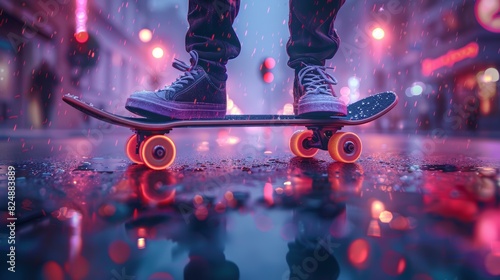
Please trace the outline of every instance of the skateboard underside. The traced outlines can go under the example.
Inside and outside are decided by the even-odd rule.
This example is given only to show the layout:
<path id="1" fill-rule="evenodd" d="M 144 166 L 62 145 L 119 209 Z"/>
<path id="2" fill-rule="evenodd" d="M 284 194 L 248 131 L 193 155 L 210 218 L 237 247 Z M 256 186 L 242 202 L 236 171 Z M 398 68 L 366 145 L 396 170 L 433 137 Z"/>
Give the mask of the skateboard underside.
<path id="1" fill-rule="evenodd" d="M 344 117 L 333 116 L 329 118 L 303 118 L 291 115 L 227 115 L 222 119 L 194 119 L 186 120 L 164 119 L 152 119 L 121 116 L 95 107 L 91 104 L 87 103 L 72 95 L 64 95 L 63 100 L 73 107 L 90 116 L 111 124 L 127 127 L 135 131 L 126 144 L 126 153 L 130 160 L 136 163 L 145 164 L 149 167 L 157 170 L 164 169 L 172 164 L 176 156 L 176 150 L 175 145 L 171 139 L 165 135 L 174 128 L 189 127 L 226 127 L 249 126 L 304 126 L 308 130 L 300 130 L 295 132 L 290 139 L 290 148 L 293 154 L 300 157 L 309 158 L 315 156 L 319 150 L 326 150 L 334 160 L 347 163 L 355 162 L 360 157 L 362 146 L 360 138 L 352 132 L 338 132 L 343 126 L 360 125 L 375 120 L 390 111 L 397 103 L 397 95 L 392 92 L 384 92 L 360 100 L 348 106 L 348 115 Z"/>

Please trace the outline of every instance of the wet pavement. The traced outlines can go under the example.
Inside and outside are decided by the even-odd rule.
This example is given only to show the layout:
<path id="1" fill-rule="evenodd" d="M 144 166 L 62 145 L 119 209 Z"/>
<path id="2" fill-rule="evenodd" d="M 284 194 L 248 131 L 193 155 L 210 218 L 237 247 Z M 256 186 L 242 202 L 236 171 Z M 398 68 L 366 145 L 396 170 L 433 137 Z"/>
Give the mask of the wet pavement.
<path id="1" fill-rule="evenodd" d="M 2 140 L 1 173 L 6 175 L 9 166 L 15 167 L 15 273 L 9 272 L 5 256 L 11 253 L 8 225 L 8 176 L 0 177 L 2 235 L 1 240 L 2 269 L 0 279 L 313 279 L 498 279 L 500 275 L 500 140 L 460 137 L 440 133 L 425 135 L 359 133 L 364 145 L 361 159 L 353 164 L 335 163 L 325 151 L 310 160 L 293 157 L 286 144 L 292 128 L 179 130 L 171 136 L 178 148 L 177 159 L 172 167 L 164 171 L 153 171 L 128 161 L 123 152 L 127 134 L 126 130 L 105 127 L 80 131 L 41 134 L 36 137 L 7 137 Z"/>

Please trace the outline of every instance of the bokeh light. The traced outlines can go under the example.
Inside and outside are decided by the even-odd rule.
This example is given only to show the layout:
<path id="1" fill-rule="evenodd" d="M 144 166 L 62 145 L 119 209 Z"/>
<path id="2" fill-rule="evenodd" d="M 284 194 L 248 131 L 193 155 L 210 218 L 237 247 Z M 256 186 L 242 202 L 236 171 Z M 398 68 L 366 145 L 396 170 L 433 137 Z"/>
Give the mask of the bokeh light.
<path id="1" fill-rule="evenodd" d="M 274 81 L 274 77 L 273 73 L 268 72 L 263 75 L 263 79 L 265 83 L 270 83 Z"/>
<path id="2" fill-rule="evenodd" d="M 483 80 L 485 82 L 495 82 L 499 81 L 499 73 L 497 69 L 495 68 L 488 68 L 488 69 L 484 71 Z"/>
<path id="3" fill-rule="evenodd" d="M 385 210 L 385 206 L 384 205 L 381 201 L 377 200 L 374 200 L 371 205 L 371 210 L 372 218 L 376 219 L 379 218 L 380 214 Z"/>
<path id="4" fill-rule="evenodd" d="M 271 57 L 267 57 L 269 58 L 266 58 L 264 62 L 264 66 L 268 69 L 273 69 L 275 67 L 276 63 L 275 59 Z"/>
<path id="5" fill-rule="evenodd" d="M 137 239 L 137 248 L 140 249 L 144 249 L 146 247 L 146 243 L 145 238 L 141 238 L 143 237 Z"/>
<path id="6" fill-rule="evenodd" d="M 496 253 L 498 254 L 489 253 L 485 258 L 485 266 L 488 273 L 495 276 L 500 276 L 500 254 Z"/>
<path id="7" fill-rule="evenodd" d="M 152 51 L 152 53 L 153 57 L 159 59 L 163 57 L 164 55 L 164 50 L 160 47 L 155 47 Z"/>
<path id="8" fill-rule="evenodd" d="M 293 104 L 289 103 L 286 103 L 283 108 L 283 115 L 293 115 L 294 113 L 294 111 Z"/>
<path id="9" fill-rule="evenodd" d="M 203 205 L 199 206 L 198 206 L 195 211 L 195 216 L 198 220 L 202 221 L 207 219 L 209 212 L 208 213 L 208 208 Z"/>
<path id="10" fill-rule="evenodd" d="M 129 246 L 126 242 L 119 240 L 113 242 L 109 245 L 108 252 L 109 256 L 112 261 L 118 264 L 121 264 L 127 261 L 130 255 L 131 251 Z"/>
<path id="11" fill-rule="evenodd" d="M 200 195 L 195 195 L 193 201 L 194 199 L 194 203 L 198 205 L 201 205 L 203 202 L 203 197 Z"/>
<path id="12" fill-rule="evenodd" d="M 348 249 L 348 258 L 351 264 L 357 267 L 363 267 L 368 259 L 370 251 L 370 246 L 368 242 L 366 240 L 362 239 L 358 239 L 353 241 L 350 245 Z"/>
<path id="13" fill-rule="evenodd" d="M 359 88 L 360 84 L 360 80 L 356 77 L 350 77 L 348 80 L 348 84 L 349 88 L 354 90 Z"/>
<path id="14" fill-rule="evenodd" d="M 416 84 L 411 87 L 411 92 L 413 96 L 421 95 L 423 91 L 423 89 L 421 85 Z"/>
<path id="15" fill-rule="evenodd" d="M 54 261 L 47 261 L 43 266 L 43 274 L 45 277 L 45 279 L 58 280 L 63 280 L 64 278 L 64 273 L 60 265 Z"/>
<path id="16" fill-rule="evenodd" d="M 152 33 L 150 29 L 145 28 L 141 30 L 140 30 L 138 35 L 140 40 L 145 43 L 150 42 L 152 38 Z"/>
<path id="17" fill-rule="evenodd" d="M 391 212 L 389 211 L 384 211 L 380 213 L 379 218 L 382 223 L 387 223 L 391 222 L 391 221 L 393 218 L 393 216 Z"/>
<path id="18" fill-rule="evenodd" d="M 374 29 L 373 29 L 372 33 L 372 37 L 377 40 L 382 40 L 385 36 L 385 32 L 382 28 L 378 27 Z"/>

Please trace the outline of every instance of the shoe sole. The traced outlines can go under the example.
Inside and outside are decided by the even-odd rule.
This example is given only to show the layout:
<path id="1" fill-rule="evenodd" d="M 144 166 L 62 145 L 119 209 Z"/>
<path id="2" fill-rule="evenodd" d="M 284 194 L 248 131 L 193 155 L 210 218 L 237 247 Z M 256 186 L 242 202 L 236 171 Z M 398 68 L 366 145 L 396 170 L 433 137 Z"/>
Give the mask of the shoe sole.
<path id="1" fill-rule="evenodd" d="M 226 104 L 195 103 L 175 102 L 166 101 L 160 98 L 151 97 L 147 95 L 145 96 L 135 97 L 133 96 L 128 98 L 126 104 L 125 108 L 131 112 L 144 117 L 160 119 L 161 118 L 188 119 L 221 119 L 225 117 L 226 111 Z"/>
<path id="2" fill-rule="evenodd" d="M 298 116 L 310 118 L 323 118 L 333 116 L 347 116 L 347 107 L 342 101 L 334 102 L 330 101 L 326 102 L 319 102 L 309 102 L 299 103 L 297 110 Z"/>

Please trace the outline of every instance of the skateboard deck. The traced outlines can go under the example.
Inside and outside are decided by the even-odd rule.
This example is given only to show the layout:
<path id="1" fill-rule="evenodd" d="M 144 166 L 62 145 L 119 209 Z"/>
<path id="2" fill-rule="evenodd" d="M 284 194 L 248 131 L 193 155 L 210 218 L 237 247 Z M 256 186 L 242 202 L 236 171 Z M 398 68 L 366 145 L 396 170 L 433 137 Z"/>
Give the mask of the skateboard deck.
<path id="1" fill-rule="evenodd" d="M 350 132 L 336 133 L 344 126 L 361 125 L 372 121 L 382 116 L 388 112 L 397 104 L 398 98 L 395 93 L 389 91 L 376 94 L 357 101 L 349 105 L 347 109 L 348 113 L 345 117 L 335 116 L 327 118 L 303 118 L 292 115 L 227 115 L 222 119 L 191 119 L 187 120 L 169 119 L 151 119 L 140 117 L 130 117 L 118 115 L 102 109 L 97 108 L 75 96 L 70 94 L 63 95 L 63 100 L 71 106 L 87 115 L 111 124 L 130 128 L 136 132 L 129 140 L 126 147 L 127 155 L 133 162 L 146 164 L 152 169 L 163 169 L 169 166 L 175 157 L 175 146 L 170 138 L 164 135 L 175 128 L 196 127 L 221 127 L 256 126 L 305 126 L 308 130 L 295 132 L 290 139 L 290 147 L 294 155 L 304 157 L 313 157 L 319 149 L 328 150 L 333 159 L 344 162 L 353 162 L 358 159 L 361 151 L 361 142 L 358 136 Z M 165 156 L 172 159 L 163 160 Z"/>

